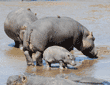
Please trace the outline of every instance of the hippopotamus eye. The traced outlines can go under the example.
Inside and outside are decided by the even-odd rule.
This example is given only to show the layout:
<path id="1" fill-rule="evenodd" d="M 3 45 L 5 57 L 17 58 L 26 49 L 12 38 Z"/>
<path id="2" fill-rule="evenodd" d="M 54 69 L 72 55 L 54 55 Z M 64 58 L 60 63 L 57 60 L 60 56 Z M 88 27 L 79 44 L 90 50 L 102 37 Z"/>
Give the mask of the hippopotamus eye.
<path id="1" fill-rule="evenodd" d="M 67 55 L 67 58 L 70 59 L 71 59 L 70 55 Z"/>
<path id="2" fill-rule="evenodd" d="M 71 60 L 73 59 L 72 56 L 68 55 L 68 57 L 67 55 L 68 59 L 72 59 Z"/>
<path id="3" fill-rule="evenodd" d="M 67 55 L 68 58 L 70 58 L 70 55 Z"/>

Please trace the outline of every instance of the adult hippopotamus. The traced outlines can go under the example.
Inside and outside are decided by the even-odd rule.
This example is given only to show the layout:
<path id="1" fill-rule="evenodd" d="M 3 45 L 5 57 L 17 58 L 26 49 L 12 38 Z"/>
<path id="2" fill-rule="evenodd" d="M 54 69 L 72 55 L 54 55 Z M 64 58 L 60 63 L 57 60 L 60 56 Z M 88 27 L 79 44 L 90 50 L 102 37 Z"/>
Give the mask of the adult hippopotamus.
<path id="1" fill-rule="evenodd" d="M 92 77 L 84 77 L 78 76 L 72 73 L 68 74 L 59 74 L 55 76 L 57 77 L 48 77 L 40 76 L 33 74 L 18 75 L 14 75 L 10 76 L 7 80 L 6 85 L 110 85 L 110 83 L 107 81 L 101 79 L 97 79 Z"/>
<path id="2" fill-rule="evenodd" d="M 78 49 L 80 51 L 85 55 L 91 58 L 97 58 L 97 53 L 95 49 L 94 41 L 95 39 L 92 33 L 93 32 L 89 32 L 86 27 L 85 27 L 78 22 L 71 18 L 67 17 L 59 17 L 61 18 L 55 17 L 48 17 L 44 18 L 37 20 L 27 27 L 27 30 L 25 31 L 23 43 L 23 47 L 24 53 L 26 57 L 27 63 L 27 65 L 34 65 L 33 62 L 32 58 L 32 54 L 35 53 L 36 61 L 37 66 L 39 63 L 40 65 L 42 53 L 47 47 L 54 45 L 56 45 L 64 47 L 68 50 L 71 51 L 73 48 L 74 47 Z"/>
<path id="3" fill-rule="evenodd" d="M 31 8 L 26 9 L 22 8 L 15 10 L 9 13 L 4 23 L 4 30 L 5 32 L 8 36 L 9 37 L 15 41 L 15 47 L 21 47 L 22 49 L 23 38 L 23 34 L 27 26 L 33 22 L 37 20 L 36 14 L 33 13 L 30 9 Z"/>
<path id="4" fill-rule="evenodd" d="M 82 85 L 82 84 L 74 82 L 73 81 L 61 78 L 46 77 L 42 76 L 34 75 L 30 74 L 32 75 L 14 75 L 9 77 L 7 81 L 6 85 Z"/>

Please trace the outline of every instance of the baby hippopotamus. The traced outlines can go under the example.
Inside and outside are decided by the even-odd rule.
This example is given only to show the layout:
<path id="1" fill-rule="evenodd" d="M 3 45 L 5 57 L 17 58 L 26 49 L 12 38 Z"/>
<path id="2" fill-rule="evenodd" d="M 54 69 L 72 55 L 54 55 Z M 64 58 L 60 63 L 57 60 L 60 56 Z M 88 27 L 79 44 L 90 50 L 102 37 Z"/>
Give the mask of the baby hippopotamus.
<path id="1" fill-rule="evenodd" d="M 50 47 L 49 47 L 44 51 L 43 56 L 44 61 L 45 60 L 47 67 L 47 68 L 51 67 L 51 63 L 59 63 L 60 65 L 60 69 L 62 69 L 66 67 L 67 69 L 67 64 L 69 64 L 73 66 L 74 66 L 76 65 L 75 60 L 75 56 L 68 51 L 68 50 L 63 47 L 57 46 L 52 46 Z"/>

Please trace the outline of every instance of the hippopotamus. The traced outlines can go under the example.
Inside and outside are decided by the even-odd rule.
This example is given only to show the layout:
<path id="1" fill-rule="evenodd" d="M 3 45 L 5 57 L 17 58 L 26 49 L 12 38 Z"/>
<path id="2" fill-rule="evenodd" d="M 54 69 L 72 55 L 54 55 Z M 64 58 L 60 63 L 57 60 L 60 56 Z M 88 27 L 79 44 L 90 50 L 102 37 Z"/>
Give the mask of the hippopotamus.
<path id="1" fill-rule="evenodd" d="M 35 54 L 36 60 L 36 65 L 41 65 L 42 63 L 42 54 L 45 49 L 50 46 L 56 45 L 61 46 L 65 48 L 69 51 L 73 50 L 73 47 L 77 48 L 80 51 L 85 55 L 91 58 L 97 58 L 97 52 L 95 48 L 94 41 L 95 39 L 92 32 L 88 31 L 88 29 L 84 26 L 75 20 L 71 18 L 67 17 L 59 17 L 61 18 L 55 17 L 44 17 L 46 18 L 42 18 L 38 20 L 37 20 L 28 26 L 26 31 L 25 32 L 23 42 L 23 49 L 25 57 L 26 57 L 27 65 L 34 65 L 32 57 L 33 53 Z"/>
<path id="2" fill-rule="evenodd" d="M 43 56 L 44 61 L 45 60 L 47 67 L 47 68 L 51 67 L 51 63 L 60 63 L 60 69 L 62 69 L 66 67 L 67 69 L 67 64 L 71 64 L 72 66 L 76 65 L 75 62 L 75 56 L 63 47 L 57 46 L 51 46 L 49 47 L 44 51 Z"/>
<path id="3" fill-rule="evenodd" d="M 15 41 L 15 47 L 19 47 L 17 48 L 21 47 L 22 50 L 23 38 L 23 36 L 24 32 L 28 25 L 37 20 L 36 13 L 34 14 L 29 7 L 28 9 L 23 8 L 19 8 L 21 9 L 17 9 L 13 11 L 8 14 L 6 19 L 4 23 L 4 30 L 5 32 L 8 36 L 9 37 Z"/>
<path id="4" fill-rule="evenodd" d="M 16 75 L 10 76 L 7 80 L 6 85 L 110 85 L 110 82 L 100 79 L 98 79 L 91 77 L 84 77 L 78 76 L 72 73 L 68 74 L 59 74 L 54 77 L 48 77 L 40 76 L 33 74 Z"/>
<path id="5" fill-rule="evenodd" d="M 68 80 L 61 78 L 63 79 L 59 78 L 60 79 L 51 77 L 46 77 L 35 75 L 12 75 L 14 76 L 10 76 L 7 81 L 6 85 L 76 85 L 78 84 L 69 80 Z M 79 84 L 77 85 L 81 85 L 83 84 Z"/>

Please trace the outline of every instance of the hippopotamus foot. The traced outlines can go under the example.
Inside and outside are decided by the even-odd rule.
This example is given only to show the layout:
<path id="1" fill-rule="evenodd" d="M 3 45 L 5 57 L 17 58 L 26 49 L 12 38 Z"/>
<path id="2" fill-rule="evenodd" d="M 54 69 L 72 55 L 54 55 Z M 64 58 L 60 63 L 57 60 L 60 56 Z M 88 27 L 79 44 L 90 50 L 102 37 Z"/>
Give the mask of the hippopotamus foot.
<path id="1" fill-rule="evenodd" d="M 20 50 L 23 50 L 23 47 L 20 47 Z"/>
<path id="2" fill-rule="evenodd" d="M 21 51 L 22 49 L 23 51 L 23 45 L 21 43 L 19 47 Z"/>
<path id="3" fill-rule="evenodd" d="M 35 66 L 33 62 L 28 62 L 27 65 L 30 66 Z"/>

